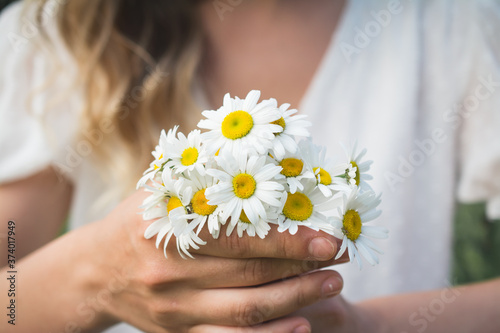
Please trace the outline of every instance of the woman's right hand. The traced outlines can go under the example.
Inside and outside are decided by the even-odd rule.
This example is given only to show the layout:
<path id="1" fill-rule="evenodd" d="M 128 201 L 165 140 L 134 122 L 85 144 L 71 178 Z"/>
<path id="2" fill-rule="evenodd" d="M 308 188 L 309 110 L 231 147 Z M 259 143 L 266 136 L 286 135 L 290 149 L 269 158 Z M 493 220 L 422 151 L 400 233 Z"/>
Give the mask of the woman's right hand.
<path id="1" fill-rule="evenodd" d="M 252 332 L 292 332 L 300 326 L 311 327 L 305 318 L 297 317 L 284 318 L 265 323 L 273 319 L 285 316 L 318 300 L 338 294 L 342 287 L 342 280 L 338 272 L 326 270 L 309 272 L 332 264 L 338 247 L 334 237 L 305 228 L 294 236 L 277 232 L 274 227 L 264 240 L 256 237 L 238 237 L 236 233 L 229 237 L 222 236 L 216 241 L 206 234 L 201 237 L 208 242 L 195 253 L 196 259 L 182 259 L 178 254 L 174 242 L 170 242 L 167 249 L 168 259 L 154 245 L 154 240 L 146 240 L 143 236 L 145 229 L 151 222 L 143 221 L 138 208 L 147 193 L 139 191 L 120 204 L 109 216 L 95 225 L 99 231 L 99 242 L 102 246 L 102 254 L 94 259 L 94 294 L 106 295 L 102 312 L 96 316 L 95 320 L 106 325 L 121 321 L 125 321 L 147 332 Z"/>

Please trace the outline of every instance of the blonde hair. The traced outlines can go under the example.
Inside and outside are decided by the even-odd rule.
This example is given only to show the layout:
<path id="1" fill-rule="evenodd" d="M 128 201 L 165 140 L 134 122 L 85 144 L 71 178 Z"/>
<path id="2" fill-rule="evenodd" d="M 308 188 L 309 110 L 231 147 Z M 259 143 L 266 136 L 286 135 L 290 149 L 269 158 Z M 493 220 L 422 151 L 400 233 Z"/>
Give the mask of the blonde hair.
<path id="1" fill-rule="evenodd" d="M 93 145 L 93 158 L 105 180 L 109 180 L 112 186 L 108 186 L 115 196 L 119 192 L 122 196 L 134 188 L 135 183 L 152 158 L 151 152 L 158 141 L 160 130 L 185 122 L 184 116 L 196 107 L 192 97 L 192 88 L 200 60 L 201 36 L 195 9 L 196 1 L 176 0 L 163 1 L 95 0 L 67 0 L 59 2 L 55 16 L 58 31 L 70 53 L 76 61 L 79 70 L 78 83 L 84 90 L 84 102 L 81 125 L 82 132 L 98 131 L 104 120 L 109 128 L 116 128 L 103 136 L 102 142 Z M 50 0 L 31 0 L 37 7 L 37 19 L 40 27 L 44 8 Z"/>

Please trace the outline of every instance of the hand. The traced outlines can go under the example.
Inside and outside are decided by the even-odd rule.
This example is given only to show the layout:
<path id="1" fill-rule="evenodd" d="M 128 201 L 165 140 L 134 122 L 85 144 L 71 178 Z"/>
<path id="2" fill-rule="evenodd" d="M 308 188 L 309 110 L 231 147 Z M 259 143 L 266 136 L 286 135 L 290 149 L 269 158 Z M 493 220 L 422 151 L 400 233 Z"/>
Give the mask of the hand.
<path id="1" fill-rule="evenodd" d="M 293 313 L 291 316 L 297 316 L 306 318 L 310 323 L 312 328 L 312 332 L 317 333 L 331 333 L 329 332 L 342 333 L 382 332 L 381 326 L 377 319 L 376 315 L 370 310 L 370 307 L 360 304 L 353 305 L 348 302 L 340 295 L 330 298 L 322 300 Z"/>
<path id="2" fill-rule="evenodd" d="M 342 287 L 342 280 L 339 274 L 333 271 L 319 271 L 303 274 L 335 263 L 332 259 L 336 254 L 338 246 L 335 239 L 331 236 L 304 228 L 294 236 L 272 230 L 264 240 L 256 237 L 221 236 L 217 241 L 208 236 L 201 237 L 208 242 L 198 250 L 195 259 L 183 260 L 178 254 L 173 241 L 167 249 L 168 260 L 164 257 L 162 252 L 154 247 L 154 240 L 144 240 L 143 233 L 150 222 L 143 221 L 137 209 L 146 194 L 139 191 L 125 201 L 106 218 L 100 222 L 103 253 L 96 262 L 99 289 L 111 278 L 118 275 L 125 285 L 111 293 L 110 300 L 98 319 L 109 324 L 123 320 L 148 332 L 292 332 L 294 328 L 302 325 L 309 326 L 307 320 L 299 317 L 289 317 L 243 330 L 239 327 L 255 325 L 287 315 L 318 300 L 338 294 Z"/>

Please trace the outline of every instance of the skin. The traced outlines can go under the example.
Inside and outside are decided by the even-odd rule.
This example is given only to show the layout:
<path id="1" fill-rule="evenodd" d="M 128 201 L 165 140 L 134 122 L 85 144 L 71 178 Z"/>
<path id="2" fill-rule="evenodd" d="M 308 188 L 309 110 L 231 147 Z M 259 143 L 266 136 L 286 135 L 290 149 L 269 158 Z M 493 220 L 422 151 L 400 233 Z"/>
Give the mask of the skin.
<path id="1" fill-rule="evenodd" d="M 53 169 L 49 168 L 25 179 L 11 183 L 0 185 L 0 216 L 4 222 L 10 219 L 16 219 L 22 216 L 22 221 L 34 221 L 29 223 L 18 223 L 16 226 L 16 257 L 21 258 L 47 243 L 56 237 L 68 212 L 71 200 L 72 188 L 72 184 L 61 177 L 61 182 Z M 6 256 L 0 256 L 0 267 L 3 267 L 7 262 Z M 5 228 L 0 231 L 0 235 L 7 230 L 5 224 Z M 41 221 L 36 224 L 35 221 Z M 0 238 L 3 242 L 4 238 Z"/>
<path id="2" fill-rule="evenodd" d="M 293 107 L 298 107 L 319 65 L 345 5 L 345 1 L 276 1 L 248 1 L 226 13 L 222 22 L 207 1 L 201 8 L 202 20 L 207 37 L 207 61 L 205 69 L 206 90 L 213 105 L 217 105 L 226 91 L 231 91 L 234 95 L 243 96 L 250 90 L 259 87 L 264 98 L 274 97 L 280 102 L 285 101 L 291 103 Z M 348 303 L 340 296 L 316 303 L 295 313 L 308 319 L 311 323 L 314 332 L 417 332 L 424 327 L 423 321 L 414 322 L 422 318 L 418 311 L 422 308 L 428 307 L 430 302 L 441 297 L 442 293 L 451 290 L 439 290 L 377 299 L 353 305 Z M 424 332 L 496 332 L 500 330 L 500 309 L 497 301 L 500 294 L 500 278 L 490 282 L 456 288 L 452 291 L 462 294 L 457 300 L 446 304 L 446 310 L 431 320 L 427 320 Z M 416 318 L 414 312 L 420 315 Z"/>
<path id="3" fill-rule="evenodd" d="M 148 332 L 308 332 L 312 328 L 314 332 L 414 332 L 419 326 L 412 326 L 409 318 L 416 312 L 427 320 L 426 332 L 469 331 L 494 332 L 500 328 L 497 301 L 500 289 L 499 280 L 455 289 L 461 294 L 439 315 L 418 312 L 443 295 L 441 291 L 400 295 L 351 305 L 338 295 L 342 287 L 342 280 L 336 272 L 314 270 L 330 265 L 339 245 L 333 238 L 304 229 L 293 237 L 272 231 L 266 239 L 252 238 L 223 237 L 204 246 L 195 254 L 196 260 L 181 260 L 173 248 L 168 248 L 168 261 L 154 246 L 154 240 L 145 240 L 142 235 L 147 225 L 137 214 L 137 208 L 145 195 L 141 192 L 136 192 L 105 218 L 53 240 L 68 213 L 72 191 L 70 182 L 62 181 L 50 168 L 26 179 L 0 186 L 0 221 L 16 220 L 18 287 L 17 306 L 18 322 L 14 329 L 2 319 L 0 326 L 1 332 L 33 332 L 98 331 L 120 321 L 126 321 Z M 273 97 L 297 107 L 321 61 L 344 5 L 343 1 L 258 0 L 243 3 L 226 14 L 221 22 L 208 1 L 199 7 L 207 42 L 202 72 L 208 100 L 213 106 L 219 105 L 225 92 L 240 96 L 257 87 L 263 91 L 263 98 Z M 7 279 L 1 278 L 0 290 L 8 290 Z M 0 304 L 8 302 L 6 293 L 0 293 Z M 193 125 L 199 119 L 198 115 L 193 115 Z M 7 275 L 5 267 L 0 273 L 2 277 Z"/>
<path id="4" fill-rule="evenodd" d="M 486 282 L 470 285 L 431 291 L 404 294 L 374 299 L 354 304 L 349 304 L 340 296 L 318 302 L 292 314 L 294 316 L 304 316 L 312 323 L 312 332 L 371 332 L 384 333 L 421 332 L 432 333 L 455 332 L 478 332 L 491 333 L 498 332 L 500 327 L 500 309 L 497 304 L 500 296 L 500 278 Z"/>
<path id="5" fill-rule="evenodd" d="M 225 93 L 229 92 L 233 95 L 243 97 L 252 89 L 258 89 L 262 92 L 261 99 L 276 98 L 279 103 L 290 103 L 292 108 L 298 107 L 314 76 L 327 49 L 345 4 L 343 0 L 321 0 L 307 1 L 295 0 L 275 1 L 260 0 L 256 1 L 244 1 L 232 10 L 224 13 L 222 22 L 211 1 L 204 2 L 200 9 L 200 14 L 206 41 L 206 46 L 202 71 L 202 77 L 207 98 L 213 107 L 218 107 Z"/>
<path id="6" fill-rule="evenodd" d="M 224 326 L 227 332 L 237 331 L 236 326 L 250 326 L 281 317 L 319 300 L 339 294 L 343 281 L 337 272 L 326 270 L 303 273 L 333 264 L 332 258 L 339 246 L 331 236 L 306 230 L 298 237 L 279 233 L 274 229 L 265 240 L 257 238 L 222 237 L 218 240 L 211 240 L 196 253 L 196 260 L 183 260 L 173 245 L 168 247 L 168 260 L 154 246 L 154 240 L 144 240 L 143 233 L 148 224 L 137 214 L 139 206 L 147 194 L 139 190 L 126 200 L 104 219 L 68 233 L 31 254 L 16 263 L 18 294 L 16 298 L 18 320 L 15 330 L 3 320 L 0 325 L 2 332 L 62 332 L 74 326 L 86 331 L 96 331 L 124 320 L 148 332 L 207 332 Z M 295 327 L 309 323 L 301 317 L 288 317 L 247 330 L 251 332 L 264 332 L 269 329 L 278 332 L 290 332 Z M 15 211 L 3 204 L 1 211 L 15 217 L 16 225 L 47 222 L 40 220 L 28 220 L 30 213 L 23 209 Z M 15 184 L 0 188 L 0 197 L 11 198 Z M 7 290 L 9 286 L 7 279 L 1 279 L 1 290 Z M 6 293 L 1 293 L 2 305 L 8 302 Z M 54 199 L 41 196 L 41 201 Z M 8 276 L 4 268 L 0 274 Z"/>

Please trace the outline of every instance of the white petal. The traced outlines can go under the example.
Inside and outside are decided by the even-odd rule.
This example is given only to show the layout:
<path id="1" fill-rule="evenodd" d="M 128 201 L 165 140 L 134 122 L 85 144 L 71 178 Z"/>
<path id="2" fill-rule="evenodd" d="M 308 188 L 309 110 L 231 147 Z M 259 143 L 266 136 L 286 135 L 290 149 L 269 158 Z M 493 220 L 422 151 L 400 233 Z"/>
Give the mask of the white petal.
<path id="1" fill-rule="evenodd" d="M 375 219 L 380 216 L 382 212 L 379 210 L 374 210 L 373 208 L 373 210 L 366 212 L 368 213 L 360 214 L 360 217 L 363 222 L 367 222 Z"/>
<path id="2" fill-rule="evenodd" d="M 280 207 L 281 203 L 272 192 L 268 191 L 263 191 L 259 189 L 255 191 L 255 195 L 258 199 L 267 204 L 276 207 Z"/>
<path id="3" fill-rule="evenodd" d="M 347 247 L 347 241 L 348 241 L 346 236 L 344 236 L 344 238 L 340 248 L 335 258 L 335 260 L 339 259 L 344 253 Z"/>
<path id="4" fill-rule="evenodd" d="M 246 200 L 242 200 L 243 208 L 244 211 L 246 215 L 252 224 L 257 224 L 259 220 L 259 217 L 256 211 L 253 209 L 251 204 L 249 200 L 248 199 Z"/>
<path id="5" fill-rule="evenodd" d="M 243 109 L 248 111 L 254 108 L 256 105 L 260 97 L 260 91 L 256 90 L 251 90 L 247 95 L 244 102 Z"/>
<path id="6" fill-rule="evenodd" d="M 147 239 L 149 239 L 151 238 L 159 232 L 163 226 L 164 226 L 168 223 L 168 219 L 161 219 L 154 222 L 148 226 L 144 233 L 144 237 Z"/>
<path id="7" fill-rule="evenodd" d="M 388 237 L 388 231 L 386 228 L 379 226 L 371 226 L 363 225 L 362 228 L 362 234 L 369 237 L 381 239 L 384 239 Z"/>
<path id="8" fill-rule="evenodd" d="M 356 244 L 360 254 L 369 262 L 372 266 L 378 264 L 378 259 L 370 250 L 366 248 L 362 242 L 358 241 Z"/>
<path id="9" fill-rule="evenodd" d="M 209 175 L 221 181 L 228 182 L 230 182 L 232 178 L 229 174 L 223 171 L 215 169 L 209 169 L 205 172 Z"/>

